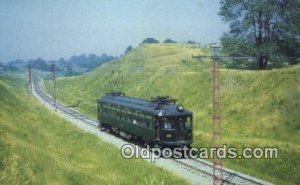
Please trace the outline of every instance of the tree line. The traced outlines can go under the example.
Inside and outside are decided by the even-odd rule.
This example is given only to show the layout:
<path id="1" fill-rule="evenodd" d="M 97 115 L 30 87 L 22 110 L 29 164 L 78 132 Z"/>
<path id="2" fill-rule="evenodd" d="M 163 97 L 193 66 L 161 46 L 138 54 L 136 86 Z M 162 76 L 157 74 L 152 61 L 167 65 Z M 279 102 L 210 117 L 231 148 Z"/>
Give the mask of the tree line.
<path id="1" fill-rule="evenodd" d="M 100 65 L 112 60 L 116 59 L 116 57 L 103 53 L 103 54 L 99 56 L 95 54 L 90 54 L 86 55 L 86 54 L 72 56 L 68 59 L 61 58 L 57 60 L 50 60 L 48 61 L 44 59 L 40 58 L 27 60 L 28 61 L 18 59 L 16 60 L 11 61 L 7 63 L 1 63 L 0 61 L 0 68 L 3 70 L 8 70 L 13 71 L 25 68 L 29 65 L 33 68 L 38 69 L 44 71 L 49 71 L 52 64 L 55 64 L 57 72 L 62 75 L 69 76 L 81 74 L 85 72 L 90 71 Z"/>

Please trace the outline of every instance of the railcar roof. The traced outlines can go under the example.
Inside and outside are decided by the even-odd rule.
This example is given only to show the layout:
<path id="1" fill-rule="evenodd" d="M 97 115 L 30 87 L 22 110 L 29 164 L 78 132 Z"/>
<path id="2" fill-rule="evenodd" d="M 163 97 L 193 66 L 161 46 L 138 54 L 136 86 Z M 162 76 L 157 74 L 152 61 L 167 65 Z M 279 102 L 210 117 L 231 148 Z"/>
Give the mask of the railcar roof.
<path id="1" fill-rule="evenodd" d="M 159 109 L 157 109 L 158 105 L 157 103 L 154 103 L 148 100 L 140 99 L 132 97 L 124 96 L 119 96 L 109 95 L 111 94 L 103 96 L 101 99 L 98 99 L 98 102 L 102 103 L 108 103 L 122 106 L 138 110 L 152 114 L 156 115 L 161 111 L 159 110 L 163 110 L 164 116 L 187 115 L 192 115 L 192 112 L 184 108 L 183 109 L 182 111 L 179 111 L 176 104 L 171 104 L 161 105 Z"/>

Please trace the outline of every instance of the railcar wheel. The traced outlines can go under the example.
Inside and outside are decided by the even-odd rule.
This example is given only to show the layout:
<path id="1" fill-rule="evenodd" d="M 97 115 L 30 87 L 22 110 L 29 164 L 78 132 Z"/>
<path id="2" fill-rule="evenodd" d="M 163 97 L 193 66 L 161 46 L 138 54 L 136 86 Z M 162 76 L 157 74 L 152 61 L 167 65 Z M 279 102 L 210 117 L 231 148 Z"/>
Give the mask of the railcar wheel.
<path id="1" fill-rule="evenodd" d="M 103 129 L 103 124 L 100 122 L 99 121 L 98 128 L 98 129 L 102 131 Z"/>
<path id="2" fill-rule="evenodd" d="M 159 146 L 156 142 L 151 148 L 152 153 L 154 150 L 154 154 L 160 157 L 162 156 L 161 152 L 159 152 L 156 150 L 154 149 L 158 149 L 162 150 L 163 149 L 160 145 Z"/>

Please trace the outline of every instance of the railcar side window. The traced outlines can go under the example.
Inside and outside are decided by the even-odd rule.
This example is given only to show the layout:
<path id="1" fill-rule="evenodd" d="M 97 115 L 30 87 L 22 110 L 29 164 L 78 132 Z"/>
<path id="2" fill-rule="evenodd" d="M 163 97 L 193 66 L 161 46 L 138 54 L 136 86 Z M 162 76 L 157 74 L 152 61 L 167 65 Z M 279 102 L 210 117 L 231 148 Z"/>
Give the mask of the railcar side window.
<path id="1" fill-rule="evenodd" d="M 185 127 L 187 128 L 191 128 L 192 124 L 191 126 L 191 117 L 187 117 L 186 121 L 185 122 Z"/>
<path id="2" fill-rule="evenodd" d="M 147 127 L 147 122 L 146 124 L 145 120 L 142 120 L 141 124 L 142 126 Z"/>

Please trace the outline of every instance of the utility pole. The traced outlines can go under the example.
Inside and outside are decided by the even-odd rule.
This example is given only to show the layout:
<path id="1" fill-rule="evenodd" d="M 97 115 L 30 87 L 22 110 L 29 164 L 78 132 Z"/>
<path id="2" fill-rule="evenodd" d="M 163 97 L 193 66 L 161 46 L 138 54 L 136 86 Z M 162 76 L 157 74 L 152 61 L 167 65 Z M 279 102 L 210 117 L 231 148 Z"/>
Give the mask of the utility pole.
<path id="1" fill-rule="evenodd" d="M 211 149 L 218 149 L 218 148 L 222 147 L 222 134 L 221 125 L 220 104 L 220 98 L 219 67 L 219 51 L 220 47 L 218 46 L 212 46 L 211 49 L 212 55 L 210 56 L 206 56 L 200 55 L 196 56 L 192 56 L 192 58 L 211 58 L 212 62 L 212 100 L 211 98 L 212 104 L 212 140 Z M 224 183 L 223 174 L 223 168 L 222 159 L 218 158 L 217 154 L 215 150 L 212 157 L 213 157 L 213 185 L 219 185 Z"/>
<path id="2" fill-rule="evenodd" d="M 54 62 L 51 66 L 52 78 L 53 83 L 52 84 L 52 95 L 53 103 L 55 107 L 55 111 L 57 111 L 56 95 L 56 77 L 55 68 L 55 64 Z"/>
<path id="3" fill-rule="evenodd" d="M 219 51 L 219 47 L 215 46 L 217 47 L 212 47 L 212 148 L 216 148 L 217 149 L 222 147 L 222 133 L 221 124 L 220 105 L 220 85 L 219 80 L 220 82 L 219 73 L 219 54 L 218 56 Z M 213 184 L 223 184 L 223 167 L 222 160 L 217 156 L 216 151 L 215 151 L 213 155 Z"/>
<path id="4" fill-rule="evenodd" d="M 211 51 L 212 55 L 211 56 L 199 55 L 193 55 L 192 58 L 198 58 L 196 59 L 205 58 L 211 58 L 212 62 L 212 142 L 211 146 L 212 150 L 213 148 L 217 149 L 221 147 L 222 147 L 222 132 L 221 125 L 220 102 L 220 80 L 219 63 L 219 59 L 222 58 L 226 58 L 230 60 L 257 60 L 257 57 L 240 55 L 238 56 L 223 56 L 219 55 L 220 46 L 211 46 Z M 213 184 L 215 185 L 219 185 L 224 183 L 223 168 L 222 159 L 218 158 L 216 151 L 214 151 L 213 156 Z"/>
<path id="5" fill-rule="evenodd" d="M 29 78 L 28 83 L 28 92 L 31 96 L 32 94 L 32 77 L 31 66 L 29 63 L 28 68 L 28 80 Z"/>

